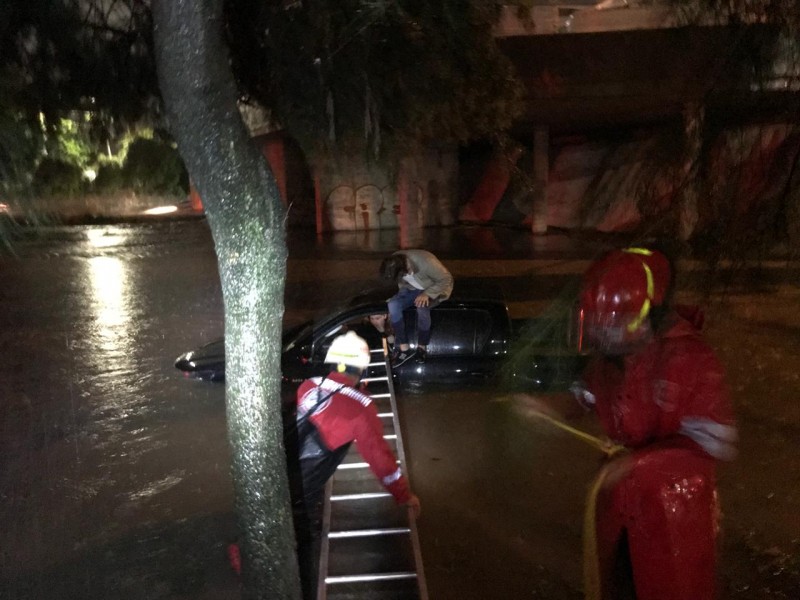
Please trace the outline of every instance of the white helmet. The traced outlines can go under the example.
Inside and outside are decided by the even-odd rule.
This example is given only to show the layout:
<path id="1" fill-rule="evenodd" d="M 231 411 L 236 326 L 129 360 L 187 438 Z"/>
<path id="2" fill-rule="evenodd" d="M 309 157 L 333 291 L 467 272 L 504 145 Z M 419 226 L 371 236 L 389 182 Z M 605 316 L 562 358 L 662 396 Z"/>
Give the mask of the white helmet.
<path id="1" fill-rule="evenodd" d="M 370 362 L 370 351 L 367 342 L 353 331 L 348 332 L 335 338 L 327 352 L 324 362 L 338 365 L 340 371 L 344 371 L 344 366 L 351 366 L 356 367 L 362 370 L 366 369 Z"/>

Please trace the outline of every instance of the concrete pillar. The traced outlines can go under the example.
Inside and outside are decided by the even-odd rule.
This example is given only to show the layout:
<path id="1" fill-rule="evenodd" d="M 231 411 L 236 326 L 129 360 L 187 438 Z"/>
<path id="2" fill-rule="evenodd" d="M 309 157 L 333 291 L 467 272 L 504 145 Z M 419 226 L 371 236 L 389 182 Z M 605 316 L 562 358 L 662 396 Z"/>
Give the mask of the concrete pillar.
<path id="1" fill-rule="evenodd" d="M 287 181 L 287 175 L 285 153 L 285 146 L 283 136 L 271 135 L 260 139 L 260 148 L 268 163 L 275 179 L 284 206 L 288 206 Z"/>
<path id="2" fill-rule="evenodd" d="M 533 196 L 531 220 L 531 231 L 535 234 L 543 234 L 547 232 L 547 220 L 548 216 L 547 193 L 549 170 L 549 130 L 545 127 L 537 127 L 534 132 L 533 147 Z"/>
<path id="3" fill-rule="evenodd" d="M 699 187 L 700 183 L 694 173 L 702 145 L 705 111 L 704 106 L 698 102 L 691 102 L 684 107 L 683 114 L 684 134 L 686 138 L 686 152 L 683 176 L 685 180 L 682 193 L 677 197 L 679 214 L 678 223 L 678 236 L 685 241 L 691 238 L 697 225 L 699 214 L 698 209 Z"/>
<path id="4" fill-rule="evenodd" d="M 408 186 L 407 169 L 402 166 L 398 176 L 397 189 L 397 195 L 399 207 L 398 223 L 399 225 L 399 236 L 400 248 L 405 249 L 410 247 L 409 217 Z"/>
<path id="5" fill-rule="evenodd" d="M 323 212 L 323 203 L 321 195 L 320 180 L 318 173 L 314 170 L 313 180 L 314 186 L 315 208 L 316 232 L 318 234 L 322 234 L 325 230 Z"/>

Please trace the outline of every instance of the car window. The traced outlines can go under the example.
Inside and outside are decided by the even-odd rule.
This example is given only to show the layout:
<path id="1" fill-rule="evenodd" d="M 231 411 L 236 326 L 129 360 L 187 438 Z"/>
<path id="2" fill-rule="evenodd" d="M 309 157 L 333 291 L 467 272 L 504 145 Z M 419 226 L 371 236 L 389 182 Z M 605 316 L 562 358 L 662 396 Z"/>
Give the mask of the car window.
<path id="1" fill-rule="evenodd" d="M 334 324 L 318 332 L 315 336 L 313 355 L 314 362 L 324 362 L 325 357 L 330 346 L 336 337 L 349 331 L 355 331 L 358 335 L 366 340 L 370 348 L 378 348 L 382 347 L 382 340 L 381 335 L 369 321 L 369 314 L 364 314 L 352 318 L 346 321 Z"/>

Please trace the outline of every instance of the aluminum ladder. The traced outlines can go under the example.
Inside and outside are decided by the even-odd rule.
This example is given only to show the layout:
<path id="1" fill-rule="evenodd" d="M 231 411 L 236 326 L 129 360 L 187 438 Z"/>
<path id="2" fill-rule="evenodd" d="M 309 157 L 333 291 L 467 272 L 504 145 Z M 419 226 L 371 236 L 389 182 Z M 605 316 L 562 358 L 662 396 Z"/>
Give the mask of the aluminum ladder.
<path id="1" fill-rule="evenodd" d="M 410 509 L 397 505 L 391 495 L 384 489 L 355 449 L 355 443 L 326 486 L 322 530 L 317 600 L 428 600 L 427 590 L 415 518 Z M 384 437 L 395 452 L 404 474 L 408 475 L 397 411 L 396 399 L 385 342 L 383 348 L 371 348 L 371 362 L 364 378 L 384 426 Z"/>

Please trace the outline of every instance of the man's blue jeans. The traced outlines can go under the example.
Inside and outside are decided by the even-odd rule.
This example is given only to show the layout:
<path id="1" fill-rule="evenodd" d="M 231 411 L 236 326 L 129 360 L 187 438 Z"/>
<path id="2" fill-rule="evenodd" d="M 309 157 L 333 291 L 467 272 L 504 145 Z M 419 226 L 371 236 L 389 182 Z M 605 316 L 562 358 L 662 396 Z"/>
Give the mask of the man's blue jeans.
<path id="1" fill-rule="evenodd" d="M 394 332 L 396 345 L 408 344 L 408 340 L 403 315 L 404 310 L 413 306 L 416 298 L 422 292 L 421 290 L 404 288 L 388 300 L 389 318 Z M 417 345 L 427 346 L 431 333 L 431 315 L 430 310 L 437 302 L 431 301 L 429 307 L 416 307 L 417 323 Z"/>

